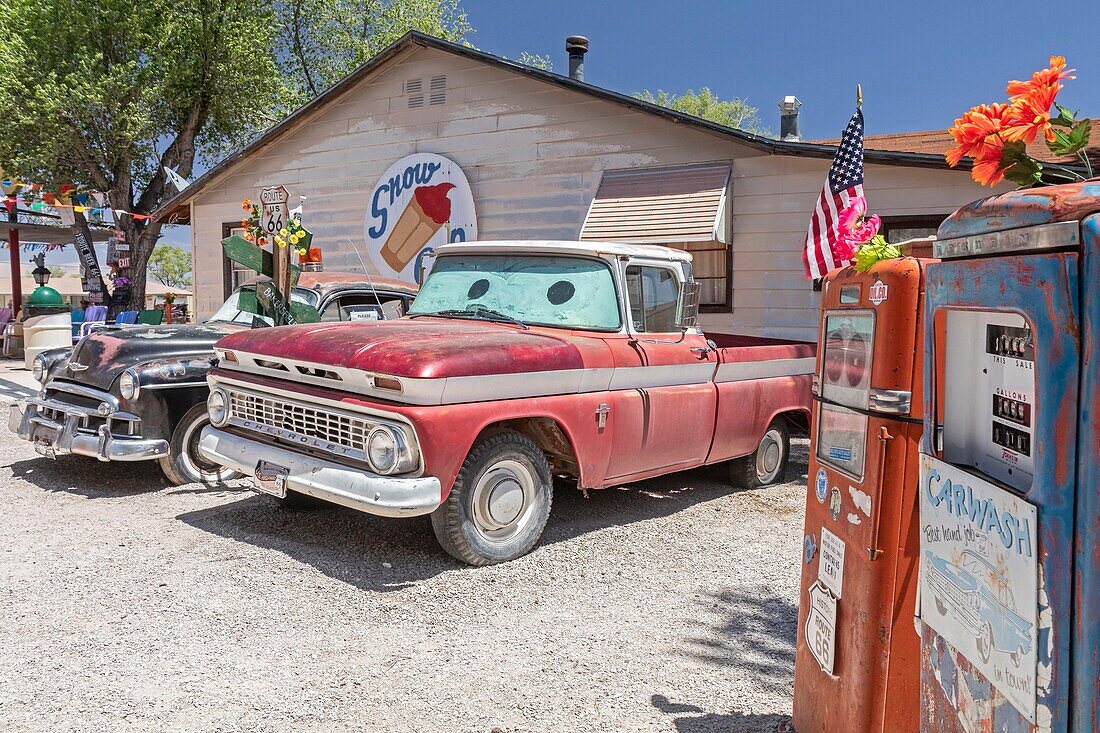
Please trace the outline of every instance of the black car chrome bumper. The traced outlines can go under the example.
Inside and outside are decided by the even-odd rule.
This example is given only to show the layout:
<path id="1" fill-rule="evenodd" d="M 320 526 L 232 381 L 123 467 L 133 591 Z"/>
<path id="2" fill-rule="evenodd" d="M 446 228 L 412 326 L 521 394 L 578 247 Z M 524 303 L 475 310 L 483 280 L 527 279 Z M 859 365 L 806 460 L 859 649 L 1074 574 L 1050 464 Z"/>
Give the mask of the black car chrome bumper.
<path id="1" fill-rule="evenodd" d="M 70 395 L 87 403 L 100 400 L 96 408 L 52 397 L 22 400 L 11 405 L 9 413 L 9 429 L 21 438 L 32 442 L 41 453 L 54 455 L 75 454 L 93 457 L 103 461 L 139 461 L 155 459 L 169 454 L 169 446 L 167 440 L 143 438 L 139 432 L 141 420 L 137 415 L 120 410 L 117 398 L 107 393 L 75 385 L 66 385 L 60 388 L 51 383 L 46 390 L 63 390 L 55 394 Z"/>

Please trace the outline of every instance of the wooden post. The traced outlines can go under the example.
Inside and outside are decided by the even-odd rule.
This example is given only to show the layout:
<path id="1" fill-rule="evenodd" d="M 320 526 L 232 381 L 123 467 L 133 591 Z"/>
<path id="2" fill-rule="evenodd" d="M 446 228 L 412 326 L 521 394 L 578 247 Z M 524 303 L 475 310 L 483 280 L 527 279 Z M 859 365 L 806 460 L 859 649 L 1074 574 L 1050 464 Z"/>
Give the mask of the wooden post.
<path id="1" fill-rule="evenodd" d="M 12 306 L 13 310 L 12 317 L 13 321 L 19 312 L 22 304 L 22 297 L 21 276 L 19 230 L 13 227 L 9 232 L 8 242 L 9 246 L 11 268 L 12 284 Z"/>

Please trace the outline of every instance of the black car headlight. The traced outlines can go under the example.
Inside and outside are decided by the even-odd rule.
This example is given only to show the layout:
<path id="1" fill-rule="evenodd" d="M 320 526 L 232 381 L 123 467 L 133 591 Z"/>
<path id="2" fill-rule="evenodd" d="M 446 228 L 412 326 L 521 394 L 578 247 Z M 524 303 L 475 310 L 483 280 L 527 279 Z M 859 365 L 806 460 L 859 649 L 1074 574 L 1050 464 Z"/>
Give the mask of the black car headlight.
<path id="1" fill-rule="evenodd" d="M 140 389 L 140 381 L 139 376 L 136 370 L 132 368 L 123 372 L 119 381 L 119 388 L 122 397 L 128 400 L 133 400 L 138 396 Z"/>

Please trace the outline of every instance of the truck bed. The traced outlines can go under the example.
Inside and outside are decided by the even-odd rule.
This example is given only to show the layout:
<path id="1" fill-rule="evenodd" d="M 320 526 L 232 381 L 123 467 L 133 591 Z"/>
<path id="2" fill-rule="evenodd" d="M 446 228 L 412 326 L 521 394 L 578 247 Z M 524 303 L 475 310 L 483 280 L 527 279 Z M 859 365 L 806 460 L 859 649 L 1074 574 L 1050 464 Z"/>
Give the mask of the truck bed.
<path id="1" fill-rule="evenodd" d="M 759 361 L 773 359 L 815 358 L 817 343 L 736 334 L 714 333 L 703 334 L 718 348 L 720 363 Z"/>

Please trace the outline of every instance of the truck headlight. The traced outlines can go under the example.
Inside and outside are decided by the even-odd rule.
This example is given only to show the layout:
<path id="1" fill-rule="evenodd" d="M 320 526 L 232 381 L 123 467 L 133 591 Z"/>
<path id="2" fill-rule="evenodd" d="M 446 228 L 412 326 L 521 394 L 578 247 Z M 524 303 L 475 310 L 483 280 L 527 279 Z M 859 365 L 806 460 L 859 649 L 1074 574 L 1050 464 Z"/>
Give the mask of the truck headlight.
<path id="1" fill-rule="evenodd" d="M 366 456 L 372 469 L 381 474 L 387 474 L 392 472 L 398 463 L 398 443 L 393 431 L 385 427 L 376 427 L 368 435 L 366 443 Z"/>
<path id="2" fill-rule="evenodd" d="M 225 394 L 221 389 L 215 389 L 210 392 L 207 401 L 207 405 L 210 422 L 216 427 L 224 426 L 228 421 L 229 415 L 227 407 L 227 402 Z"/>
<path id="3" fill-rule="evenodd" d="M 35 380 L 44 385 L 47 370 L 46 361 L 43 354 L 39 354 L 34 359 L 32 363 L 32 375 Z"/>
<path id="4" fill-rule="evenodd" d="M 119 386 L 120 392 L 122 397 L 128 400 L 133 400 L 138 396 L 140 389 L 139 377 L 136 371 L 132 368 L 124 371 L 120 378 Z"/>

